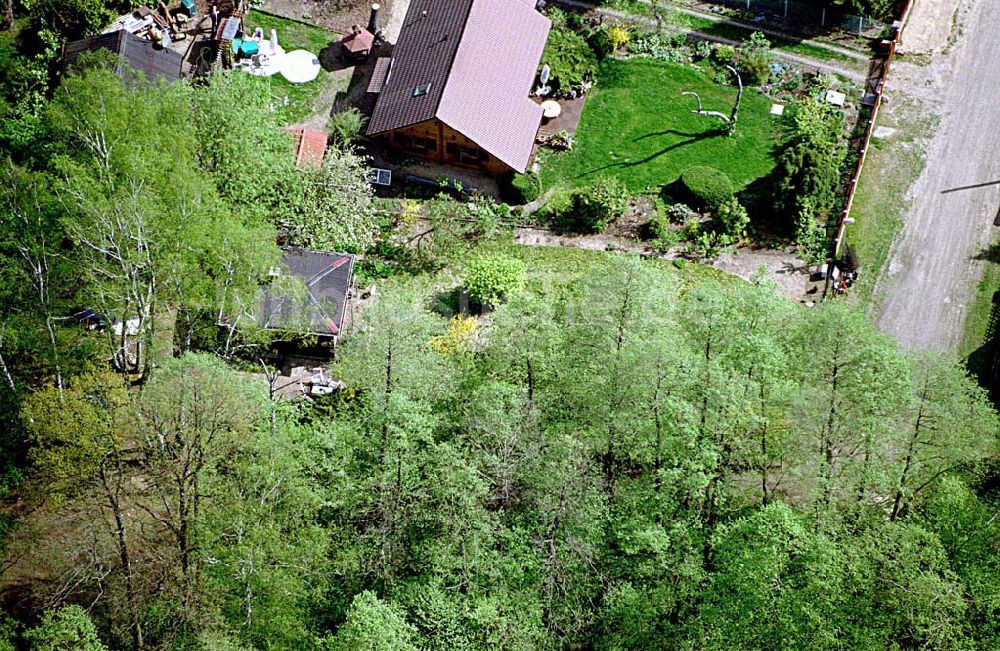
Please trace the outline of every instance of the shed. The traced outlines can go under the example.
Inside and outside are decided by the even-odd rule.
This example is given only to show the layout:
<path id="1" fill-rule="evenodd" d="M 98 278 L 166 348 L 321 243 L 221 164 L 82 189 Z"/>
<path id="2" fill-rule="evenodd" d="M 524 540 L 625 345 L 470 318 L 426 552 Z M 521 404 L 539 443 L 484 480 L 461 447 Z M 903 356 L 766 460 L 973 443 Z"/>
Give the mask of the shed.
<path id="1" fill-rule="evenodd" d="M 327 147 L 328 137 L 325 133 L 311 130 L 290 128 L 285 130 L 293 135 L 296 158 L 296 166 L 300 168 L 304 166 L 319 168 L 322 164 Z"/>
<path id="2" fill-rule="evenodd" d="M 262 327 L 306 332 L 324 337 L 338 337 L 343 328 L 353 271 L 354 256 L 348 254 L 312 251 L 299 248 L 285 248 L 283 254 L 281 266 L 271 270 L 271 282 L 264 290 L 258 312 L 258 321 Z"/>
<path id="3" fill-rule="evenodd" d="M 175 81 L 183 77 L 183 55 L 155 44 L 151 41 L 138 37 L 123 29 L 99 35 L 68 43 L 64 48 L 62 64 L 64 72 L 72 70 L 86 53 L 104 50 L 112 53 L 117 56 L 117 62 L 114 69 L 117 75 L 128 81 L 126 71 L 130 69 L 142 73 L 148 81 L 160 80 Z"/>
<path id="4" fill-rule="evenodd" d="M 357 61 L 365 59 L 370 53 L 374 43 L 374 35 L 366 29 L 354 24 L 351 31 L 342 38 L 340 43 L 346 54 L 351 59 Z"/>

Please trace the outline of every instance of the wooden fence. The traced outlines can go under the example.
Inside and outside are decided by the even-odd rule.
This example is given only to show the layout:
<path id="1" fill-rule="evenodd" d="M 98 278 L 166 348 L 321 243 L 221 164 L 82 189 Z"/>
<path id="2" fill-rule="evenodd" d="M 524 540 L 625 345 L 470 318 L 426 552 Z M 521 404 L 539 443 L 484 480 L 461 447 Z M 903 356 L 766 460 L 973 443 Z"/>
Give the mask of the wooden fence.
<path id="1" fill-rule="evenodd" d="M 876 54 L 873 59 L 866 85 L 864 97 L 872 104 L 864 134 L 860 144 L 858 162 L 849 182 L 845 207 L 839 215 L 836 234 L 833 243 L 833 260 L 838 258 L 853 205 L 859 180 L 862 172 L 881 103 L 885 83 L 903 30 L 912 8 L 913 0 L 907 0 L 899 21 L 894 24 L 895 28 L 887 50 Z"/>

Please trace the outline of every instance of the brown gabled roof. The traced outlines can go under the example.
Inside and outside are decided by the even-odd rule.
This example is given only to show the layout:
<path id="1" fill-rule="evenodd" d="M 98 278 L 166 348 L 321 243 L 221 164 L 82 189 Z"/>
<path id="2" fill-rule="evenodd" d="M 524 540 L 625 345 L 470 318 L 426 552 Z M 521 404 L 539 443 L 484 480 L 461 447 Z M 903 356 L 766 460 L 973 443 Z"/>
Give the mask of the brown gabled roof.
<path id="1" fill-rule="evenodd" d="M 67 43 L 63 55 L 64 71 L 71 71 L 84 53 L 106 50 L 118 56 L 115 71 L 120 77 L 126 78 L 126 67 L 143 73 L 147 81 L 162 79 L 169 81 L 179 80 L 182 76 L 183 55 L 156 45 L 150 41 L 134 35 L 124 30 L 120 30 Z"/>
<path id="2" fill-rule="evenodd" d="M 513 169 L 521 172 L 526 168 L 541 118 L 541 109 L 528 98 L 552 23 L 536 11 L 532 0 L 414 0 L 410 5 L 400 36 L 393 53 L 393 63 L 369 125 L 368 135 L 377 135 L 436 118 L 475 142 L 486 151 Z M 417 93 L 417 88 L 429 83 L 425 93 Z"/>

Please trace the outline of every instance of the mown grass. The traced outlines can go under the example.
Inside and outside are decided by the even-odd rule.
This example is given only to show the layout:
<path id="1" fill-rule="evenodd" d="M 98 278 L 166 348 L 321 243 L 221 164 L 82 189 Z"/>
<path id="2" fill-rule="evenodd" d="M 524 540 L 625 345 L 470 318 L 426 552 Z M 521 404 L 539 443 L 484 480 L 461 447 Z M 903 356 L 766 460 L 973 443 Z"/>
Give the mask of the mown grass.
<path id="1" fill-rule="evenodd" d="M 251 32 L 258 27 L 262 28 L 266 36 L 270 34 L 271 28 L 276 30 L 280 46 L 287 52 L 299 49 L 304 49 L 318 56 L 322 50 L 338 40 L 341 36 L 324 28 L 253 10 L 245 20 L 247 31 Z M 288 103 L 285 107 L 285 114 L 287 123 L 294 123 L 309 115 L 313 110 L 315 102 L 329 84 L 339 83 L 328 70 L 322 69 L 316 80 L 302 84 L 292 84 L 278 74 L 271 77 L 272 95 L 279 100 L 288 99 Z"/>
<path id="2" fill-rule="evenodd" d="M 770 101 L 749 87 L 744 94 L 735 135 L 727 137 L 721 130 L 723 123 L 720 119 L 691 113 L 696 105 L 694 97 L 680 95 L 684 91 L 699 92 L 705 109 L 729 113 L 736 96 L 736 88 L 715 83 L 705 72 L 691 66 L 642 58 L 625 61 L 607 60 L 602 66 L 597 85 L 588 98 L 577 134 L 573 151 L 547 155 L 542 164 L 542 183 L 547 188 L 564 179 L 577 187 L 605 175 L 618 176 L 633 192 L 648 191 L 672 182 L 689 167 L 700 164 L 715 167 L 729 175 L 739 187 L 770 173 L 775 164 L 774 153 L 779 142 L 780 118 L 769 115 Z"/>

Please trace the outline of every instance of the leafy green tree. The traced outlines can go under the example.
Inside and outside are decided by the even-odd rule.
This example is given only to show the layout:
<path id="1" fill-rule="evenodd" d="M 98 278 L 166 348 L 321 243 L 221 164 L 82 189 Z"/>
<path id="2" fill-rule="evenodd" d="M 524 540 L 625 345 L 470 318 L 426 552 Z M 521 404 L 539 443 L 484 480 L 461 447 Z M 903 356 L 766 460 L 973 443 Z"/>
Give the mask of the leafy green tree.
<path id="1" fill-rule="evenodd" d="M 152 352 L 154 322 L 172 308 L 179 308 L 190 332 L 197 316 L 210 315 L 215 323 L 228 308 L 249 303 L 247 296 L 256 296 L 260 271 L 279 257 L 271 231 L 251 215 L 236 216 L 221 202 L 214 187 L 196 170 L 195 153 L 199 146 L 194 130 L 145 129 L 146 124 L 187 124 L 191 118 L 190 90 L 183 85 L 143 86 L 127 90 L 110 70 L 98 68 L 65 79 L 46 112 L 53 128 L 56 154 L 53 162 L 60 179 L 58 187 L 64 203 L 63 226 L 75 243 L 85 287 L 79 296 L 117 323 L 132 322 L 143 350 Z M 107 328 L 112 350 L 121 358 L 129 348 L 126 327 Z"/>
<path id="2" fill-rule="evenodd" d="M 20 0 L 25 9 L 44 26 L 66 40 L 71 40 L 98 33 L 110 23 L 114 16 L 112 7 L 102 0 Z"/>
<path id="3" fill-rule="evenodd" d="M 252 424 L 261 407 L 263 386 L 254 387 L 227 370 L 223 363 L 213 357 L 189 354 L 181 358 L 170 360 L 159 368 L 145 387 L 136 405 L 140 437 L 138 444 L 148 486 L 144 496 L 138 500 L 141 507 L 154 518 L 163 535 L 172 541 L 172 560 L 180 574 L 167 587 L 176 587 L 183 617 L 198 616 L 197 600 L 201 574 L 198 559 L 201 555 L 198 530 L 206 508 L 210 508 L 215 500 L 206 500 L 220 466 L 236 452 L 239 442 L 252 431 Z"/>
<path id="4" fill-rule="evenodd" d="M 193 131 L 199 144 L 197 155 L 199 166 L 211 176 L 221 196 L 235 208 L 250 215 L 271 214 L 279 222 L 295 207 L 297 174 L 291 135 L 283 130 L 279 112 L 273 111 L 269 80 L 243 74 L 228 74 L 223 72 L 212 75 L 206 83 L 193 90 Z"/>
<path id="5" fill-rule="evenodd" d="M 496 254 L 488 254 L 477 257 L 470 262 L 465 275 L 465 285 L 473 299 L 482 302 L 493 299 L 502 300 L 518 289 L 523 284 L 526 267 L 525 263 L 518 259 Z"/>
<path id="6" fill-rule="evenodd" d="M 373 592 L 365 591 L 356 596 L 347 615 L 347 619 L 339 628 L 336 635 L 326 647 L 330 651 L 416 651 L 419 647 L 415 644 L 416 638 L 415 631 L 396 608 L 382 601 Z"/>
<path id="7" fill-rule="evenodd" d="M 78 606 L 71 605 L 47 613 L 40 624 L 25 633 L 25 637 L 30 644 L 31 651 L 107 651 L 107 647 L 99 639 L 95 625 L 86 612 Z"/>
<path id="8" fill-rule="evenodd" d="M 965 481 L 955 475 L 944 475 L 924 497 L 919 509 L 919 521 L 936 533 L 948 556 L 951 566 L 961 579 L 969 612 L 966 621 L 971 637 L 979 648 L 993 648 L 1000 644 L 1000 586 L 994 578 L 1000 574 L 1000 555 L 996 550 L 996 542 L 1000 537 L 1000 522 L 997 517 L 997 502 L 976 494 Z"/>
<path id="9" fill-rule="evenodd" d="M 291 649 L 304 647 L 311 632 L 311 608 L 321 601 L 321 594 L 328 586 L 326 552 L 329 535 L 317 521 L 328 496 L 327 486 L 319 484 L 327 445 L 331 442 L 321 428 L 297 425 L 298 410 L 276 405 L 274 418 L 265 425 L 259 423 L 250 436 L 240 436 L 229 462 L 223 462 L 226 476 L 213 478 L 211 484 L 212 502 L 204 504 L 196 535 L 200 554 L 211 560 L 203 565 L 204 584 L 220 603 L 220 611 L 233 631 L 256 648 L 271 646 Z"/>
<path id="10" fill-rule="evenodd" d="M 287 197 L 293 205 L 284 221 L 278 224 L 287 232 L 290 243 L 312 249 L 363 252 L 375 244 L 380 233 L 379 208 L 374 197 L 372 186 L 367 180 L 368 161 L 348 148 L 331 148 L 327 152 L 322 166 L 317 170 L 300 170 L 296 178 L 300 195 Z"/>
<path id="11" fill-rule="evenodd" d="M 844 554 L 845 586 L 849 603 L 841 636 L 844 645 L 861 649 L 882 649 L 909 645 L 916 648 L 953 649 L 969 648 L 963 625 L 967 607 L 958 577 L 949 566 L 948 559 L 940 540 L 934 533 L 914 522 L 883 522 L 857 533 L 845 533 Z"/>
<path id="12" fill-rule="evenodd" d="M 932 356 L 924 355 L 912 361 L 914 397 L 906 418 L 904 434 L 897 464 L 899 474 L 890 517 L 894 520 L 905 512 L 908 503 L 945 474 L 971 465 L 982 459 L 997 442 L 998 421 L 986 394 L 968 374 L 966 370 L 953 362 Z"/>
<path id="13" fill-rule="evenodd" d="M 110 527 L 117 566 L 115 575 L 107 579 L 108 584 L 121 586 L 121 606 L 133 648 L 138 651 L 144 647 L 140 587 L 138 583 L 136 554 L 132 540 L 135 532 L 127 511 L 132 492 L 128 468 L 133 455 L 129 438 L 135 431 L 128 395 L 121 379 L 106 371 L 86 374 L 72 379 L 61 392 L 55 388 L 38 391 L 29 396 L 24 407 L 24 419 L 27 424 L 32 445 L 30 458 L 40 479 L 48 485 L 47 496 L 58 504 L 70 499 L 78 499 L 99 519 Z M 97 497 L 94 502 L 84 499 L 91 490 Z"/>
<path id="14" fill-rule="evenodd" d="M 791 134 L 779 152 L 775 171 L 776 187 L 776 213 L 789 224 L 796 239 L 804 243 L 816 234 L 817 225 L 827 218 L 834 207 L 845 151 L 841 141 L 844 117 L 840 111 L 819 99 L 808 97 L 796 103 L 791 113 Z"/>
<path id="15" fill-rule="evenodd" d="M 803 519 L 784 503 L 776 502 L 748 516 L 720 527 L 712 540 L 714 572 L 710 576 L 696 626 L 703 627 L 700 633 L 702 648 L 717 649 L 744 648 L 766 648 L 779 639 L 783 649 L 839 649 L 837 613 L 848 605 L 843 602 L 845 589 L 839 550 L 832 541 L 814 532 Z"/>
<path id="16" fill-rule="evenodd" d="M 870 508 L 892 490 L 895 480 L 890 474 L 889 456 L 898 440 L 897 420 L 912 390 L 905 362 L 896 344 L 876 332 L 862 314 L 841 303 L 832 302 L 803 313 L 791 332 L 794 366 L 800 387 L 792 421 L 796 430 L 798 466 L 803 469 L 801 492 L 810 495 L 809 500 L 820 518 L 842 516 L 852 511 L 852 506 Z"/>

